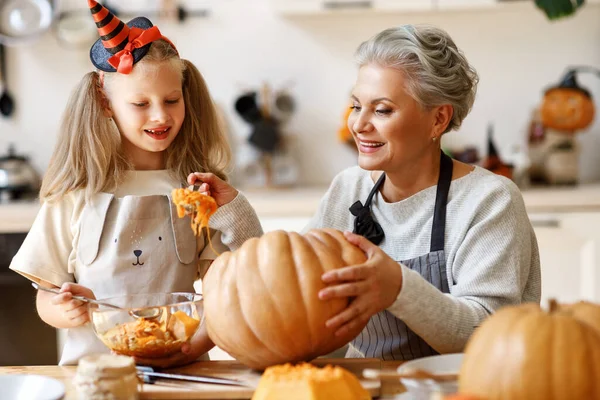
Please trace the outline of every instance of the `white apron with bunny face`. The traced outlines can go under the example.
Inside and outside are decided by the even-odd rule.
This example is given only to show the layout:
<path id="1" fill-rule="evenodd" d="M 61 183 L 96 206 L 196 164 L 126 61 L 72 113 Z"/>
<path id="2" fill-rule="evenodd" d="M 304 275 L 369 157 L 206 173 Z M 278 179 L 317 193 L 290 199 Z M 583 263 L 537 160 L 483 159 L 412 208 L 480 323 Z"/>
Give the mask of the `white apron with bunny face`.
<path id="1" fill-rule="evenodd" d="M 94 293 L 97 299 L 133 294 L 157 292 L 194 292 L 193 284 L 197 276 L 198 251 L 197 242 L 189 223 L 189 218 L 178 219 L 176 209 L 169 196 L 164 195 L 115 197 L 111 194 L 100 193 L 84 209 L 82 214 L 77 251 L 76 270 L 70 272 L 74 273 L 76 282 L 91 289 Z M 110 352 L 95 335 L 89 322 L 84 326 L 69 330 L 60 364 L 74 364 L 84 355 L 97 352 Z"/>

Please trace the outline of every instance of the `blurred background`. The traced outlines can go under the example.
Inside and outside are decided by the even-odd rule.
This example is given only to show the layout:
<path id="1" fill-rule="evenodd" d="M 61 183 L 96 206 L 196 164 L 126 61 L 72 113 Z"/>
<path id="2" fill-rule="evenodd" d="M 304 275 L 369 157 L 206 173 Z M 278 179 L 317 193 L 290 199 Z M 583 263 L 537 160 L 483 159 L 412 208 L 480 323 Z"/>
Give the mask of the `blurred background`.
<path id="1" fill-rule="evenodd" d="M 187 14 L 183 21 L 155 14 L 165 10 L 167 0 L 104 1 L 126 21 L 137 15 L 147 14 L 177 46 L 181 55 L 195 63 L 204 75 L 226 123 L 237 158 L 234 181 L 259 186 L 263 183 L 251 168 L 255 147 L 245 148 L 253 128 L 236 110 L 236 100 L 250 92 L 258 92 L 257 102 L 261 103 L 266 87 L 272 103 L 283 93 L 290 95 L 292 101 L 284 104 L 285 120 L 279 127 L 287 145 L 290 160 L 279 163 L 282 184 L 325 185 L 341 170 L 356 163 L 355 150 L 339 141 L 338 135 L 356 73 L 353 54 L 359 44 L 384 28 L 405 23 L 428 23 L 447 29 L 481 77 L 475 106 L 459 131 L 444 136 L 444 147 L 458 151 L 474 146 L 481 158 L 487 153 L 488 128 L 493 125 L 495 145 L 501 157 L 508 161 L 527 150 L 528 131 L 533 110 L 540 105 L 545 89 L 558 83 L 569 66 L 600 66 L 600 1 L 589 0 L 573 15 L 552 21 L 531 1 L 459 0 L 377 0 L 369 2 L 350 0 L 325 2 L 321 0 L 188 0 L 177 3 Z M 7 0 L 8 5 L 33 8 L 35 3 L 48 2 L 54 7 L 53 24 L 47 30 L 18 37 L 21 32 L 0 27 L 13 41 L 6 48 L 6 86 L 14 100 L 14 113 L 0 119 L 0 155 L 8 151 L 9 144 L 14 144 L 16 153 L 27 155 L 40 174 L 47 167 L 56 138 L 60 118 L 71 90 L 92 66 L 88 56 L 89 46 L 96 38 L 85 0 Z M 579 160 L 581 182 L 600 181 L 600 119 L 596 120 L 576 137 L 582 148 Z M 596 97 L 600 96 L 600 79 L 593 74 L 578 74 L 578 82 Z M 30 15 L 31 31 L 35 32 L 35 13 L 30 9 L 21 19 Z M 0 12 L 0 23 L 10 22 L 10 18 Z M 278 108 L 271 106 L 271 114 L 276 115 Z"/>

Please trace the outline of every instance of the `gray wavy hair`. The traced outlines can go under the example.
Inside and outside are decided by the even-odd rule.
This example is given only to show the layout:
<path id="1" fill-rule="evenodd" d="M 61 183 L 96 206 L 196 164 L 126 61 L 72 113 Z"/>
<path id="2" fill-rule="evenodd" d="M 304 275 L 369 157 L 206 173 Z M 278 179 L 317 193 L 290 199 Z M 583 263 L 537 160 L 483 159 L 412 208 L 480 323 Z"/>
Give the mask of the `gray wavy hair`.
<path id="1" fill-rule="evenodd" d="M 453 108 L 453 116 L 444 133 L 458 128 L 471 109 L 476 95 L 477 84 L 479 80 L 477 73 L 446 31 L 435 27 L 424 25 L 404 25 L 384 30 L 359 46 L 355 56 L 360 67 L 372 63 L 379 65 L 398 69 L 404 72 L 408 78 L 405 89 L 421 106 L 427 109 L 444 104 L 451 104 Z"/>

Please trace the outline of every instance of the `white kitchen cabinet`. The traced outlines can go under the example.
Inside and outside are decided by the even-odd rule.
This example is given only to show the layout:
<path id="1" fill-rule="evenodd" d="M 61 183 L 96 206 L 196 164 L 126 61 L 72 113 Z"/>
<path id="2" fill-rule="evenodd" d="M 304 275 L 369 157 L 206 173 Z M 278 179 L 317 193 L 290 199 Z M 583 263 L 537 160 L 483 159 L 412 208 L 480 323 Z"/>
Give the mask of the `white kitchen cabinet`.
<path id="1" fill-rule="evenodd" d="M 562 213 L 529 213 L 537 238 L 540 252 L 542 279 L 542 304 L 547 304 L 548 298 L 554 298 L 560 301 L 569 302 L 580 300 L 586 300 L 600 302 L 600 211 L 594 212 Z"/>
<path id="2" fill-rule="evenodd" d="M 476 9 L 489 8 L 494 7 L 498 5 L 498 0 L 433 0 L 433 8 L 437 10 L 453 10 L 472 9 Z"/>
<path id="3" fill-rule="evenodd" d="M 271 8 L 279 14 L 291 16 L 298 15 L 327 15 L 345 13 L 370 13 L 374 14 L 383 13 L 395 13 L 423 12 L 473 10 L 495 10 L 510 7 L 535 7 L 531 0 L 270 0 Z M 600 0 L 591 0 L 599 3 Z"/>
<path id="4" fill-rule="evenodd" d="M 374 0 L 374 8 L 379 11 L 396 11 L 400 12 L 407 11 L 432 11 L 435 0 Z"/>
<path id="5" fill-rule="evenodd" d="M 285 15 L 291 15 L 314 14 L 322 11 L 321 6 L 321 0 L 270 0 L 270 5 L 273 10 L 277 13 Z"/>
<path id="6" fill-rule="evenodd" d="M 433 10 L 433 0 L 270 0 L 271 8 L 276 12 L 283 15 L 301 15 L 353 13 L 372 13 L 398 11 L 398 12 L 419 11 L 428 11 Z"/>

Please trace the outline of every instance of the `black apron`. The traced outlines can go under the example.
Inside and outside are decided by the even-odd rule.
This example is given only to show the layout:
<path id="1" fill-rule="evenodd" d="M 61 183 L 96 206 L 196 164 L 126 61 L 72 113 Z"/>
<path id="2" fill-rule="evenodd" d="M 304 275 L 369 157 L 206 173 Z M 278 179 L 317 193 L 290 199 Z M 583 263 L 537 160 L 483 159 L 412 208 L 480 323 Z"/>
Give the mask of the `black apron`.
<path id="1" fill-rule="evenodd" d="M 363 331 L 352 341 L 346 357 L 356 357 L 379 358 L 385 360 L 407 360 L 439 354 L 401 320 L 388 311 L 384 310 L 372 316 Z M 447 199 L 452 177 L 453 164 L 451 158 L 442 152 L 441 156 L 440 171 L 437 187 L 436 198 L 431 238 L 430 252 L 422 256 L 400 262 L 412 270 L 417 271 L 420 275 L 443 293 L 449 293 L 444 248 L 444 241 Z M 378 245 L 383 239 L 384 235 L 383 231 L 367 212 L 369 208 L 373 197 L 379 190 L 385 178 L 384 173 L 372 190 L 364 206 L 357 202 L 351 208 L 352 214 L 358 217 L 355 222 L 355 233 L 363 234 Z"/>

